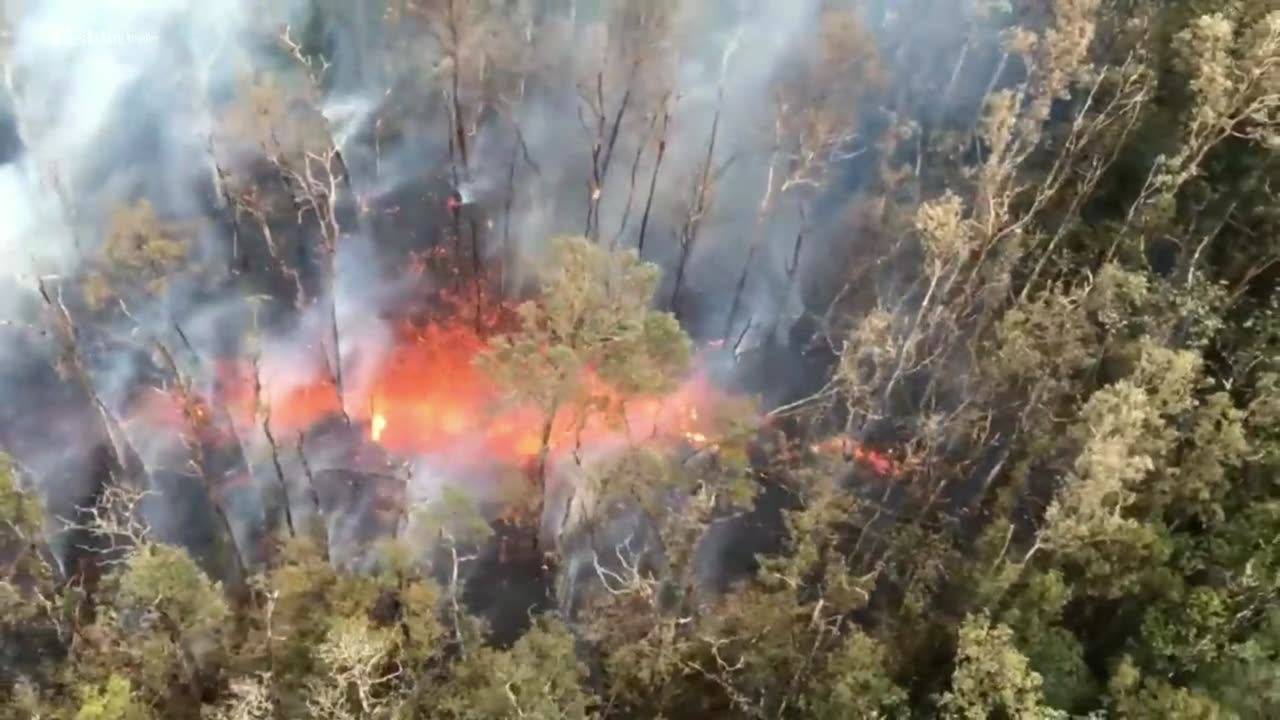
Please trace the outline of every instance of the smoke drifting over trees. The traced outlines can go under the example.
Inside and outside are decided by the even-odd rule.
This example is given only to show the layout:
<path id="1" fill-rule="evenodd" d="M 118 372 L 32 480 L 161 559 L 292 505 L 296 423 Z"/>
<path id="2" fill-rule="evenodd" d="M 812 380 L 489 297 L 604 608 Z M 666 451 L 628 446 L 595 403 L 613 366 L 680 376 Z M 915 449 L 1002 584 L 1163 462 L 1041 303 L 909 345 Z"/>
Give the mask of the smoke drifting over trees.
<path id="1" fill-rule="evenodd" d="M 1280 366 L 1280 252 L 1273 158 L 1280 147 L 1280 8 L 1268 0 L 972 0 L 648 0 L 298 0 L 260 5 L 236 0 L 15 0 L 3 4 L 0 151 L 0 711 L 17 719 L 630 717 L 1263 718 L 1280 715 Z"/>

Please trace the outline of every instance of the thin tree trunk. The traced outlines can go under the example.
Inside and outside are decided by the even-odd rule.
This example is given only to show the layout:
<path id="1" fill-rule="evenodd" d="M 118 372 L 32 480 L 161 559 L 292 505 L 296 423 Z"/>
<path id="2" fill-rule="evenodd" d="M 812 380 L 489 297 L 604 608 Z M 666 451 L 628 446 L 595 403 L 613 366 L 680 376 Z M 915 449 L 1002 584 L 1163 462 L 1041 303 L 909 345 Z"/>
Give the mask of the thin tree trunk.
<path id="1" fill-rule="evenodd" d="M 721 116 L 721 105 L 719 101 L 714 115 L 701 175 L 695 194 L 695 203 L 686 221 L 681 238 L 681 252 L 670 302 L 673 312 L 677 307 L 680 293 L 686 273 L 688 261 L 700 229 L 703 215 L 706 209 L 705 205 L 708 181 L 716 144 Z"/>
<path id="2" fill-rule="evenodd" d="M 631 168 L 628 192 L 623 214 L 617 231 L 611 243 L 611 247 L 616 247 L 627 227 L 632 209 L 639 166 L 649 141 L 648 132 L 645 137 L 637 145 L 635 157 Z M 649 125 L 649 132 L 652 132 L 656 118 Z"/>
<path id="3" fill-rule="evenodd" d="M 331 341 L 333 346 L 334 360 L 333 373 L 335 385 L 335 393 L 338 401 L 339 411 L 344 423 L 348 426 L 352 423 L 345 404 L 346 400 L 343 370 L 342 348 L 337 311 L 336 262 L 331 271 L 335 276 L 331 279 L 330 318 Z"/>
<path id="4" fill-rule="evenodd" d="M 776 332 L 781 323 L 782 311 L 790 297 L 795 284 L 804 240 L 804 232 L 797 233 L 793 249 L 792 257 L 786 268 L 787 281 L 783 290 L 783 296 L 777 304 L 778 308 L 774 315 L 774 320 L 770 330 L 771 335 Z"/>
<path id="5" fill-rule="evenodd" d="M 551 447 L 551 439 L 554 428 L 554 424 L 559 408 L 559 402 L 555 402 L 552 406 L 542 428 L 540 442 L 540 447 L 534 479 L 535 484 L 533 505 L 531 512 L 535 526 L 533 535 L 535 552 L 541 550 L 542 517 L 545 511 L 546 493 L 546 478 L 548 463 Z"/>
<path id="6" fill-rule="evenodd" d="M 207 419 L 202 422 L 200 418 L 205 417 L 192 393 L 189 379 L 181 373 L 170 350 L 162 343 L 157 341 L 154 345 L 173 376 L 182 406 L 190 438 L 182 438 L 192 456 L 192 464 L 205 485 L 206 493 L 228 543 L 233 557 L 235 574 L 234 584 L 238 586 L 248 578 L 244 559 L 234 535 L 233 527 L 222 501 L 220 489 L 211 473 L 205 434 Z"/>
<path id="7" fill-rule="evenodd" d="M 591 204 L 592 208 L 589 224 L 590 238 L 599 242 L 599 205 L 603 196 L 604 186 L 607 179 L 613 154 L 620 132 L 621 123 L 628 107 L 633 92 L 630 83 L 621 100 L 614 118 L 607 145 L 605 146 L 603 158 L 596 176 L 596 184 L 592 194 Z"/>
<path id="8" fill-rule="evenodd" d="M 649 185 L 648 194 L 641 222 L 638 239 L 637 248 L 638 255 L 643 259 L 646 235 L 658 177 L 661 168 L 667 145 L 667 132 L 669 128 L 670 118 L 669 112 L 664 112 L 661 133 L 659 137 L 656 157 Z"/>
<path id="9" fill-rule="evenodd" d="M 290 537 L 296 537 L 296 529 L 292 514 L 288 485 L 279 456 L 279 447 L 271 428 L 271 404 L 262 402 L 262 389 L 259 359 L 255 354 L 253 359 L 254 379 L 254 395 L 256 407 L 263 407 L 262 424 L 262 430 L 270 448 L 273 467 L 281 495 L 282 511 Z"/>
<path id="10" fill-rule="evenodd" d="M 457 0 L 448 0 L 448 21 L 451 45 L 452 64 L 451 73 L 451 93 L 454 131 L 461 162 L 463 180 L 468 177 L 468 154 L 465 125 L 460 96 L 460 43 L 460 34 L 458 26 L 457 9 Z"/>
<path id="11" fill-rule="evenodd" d="M 65 343 L 65 358 L 70 365 L 69 369 L 100 416 L 110 447 L 108 473 L 117 482 L 124 481 L 131 487 L 146 478 L 147 473 L 137 452 L 129 441 L 122 427 L 101 398 L 86 368 L 79 344 L 79 332 L 60 294 L 55 299 L 41 278 L 38 282 L 38 290 L 45 304 L 54 316 Z"/>
<path id="12" fill-rule="evenodd" d="M 770 213 L 774 192 L 775 165 L 779 147 L 776 142 L 771 153 L 766 186 L 758 211 L 752 239 L 749 248 L 726 319 L 724 330 L 721 337 L 727 339 L 731 334 L 752 265 L 765 231 L 765 224 Z"/>
<path id="13" fill-rule="evenodd" d="M 504 200 L 503 234 L 502 245 L 502 258 L 499 264 L 499 285 L 500 293 L 504 298 L 510 290 L 507 286 L 508 266 L 514 262 L 514 256 L 511 237 L 511 218 L 514 202 L 516 177 L 518 158 L 518 145 L 513 145 L 507 177 L 507 188 Z"/>

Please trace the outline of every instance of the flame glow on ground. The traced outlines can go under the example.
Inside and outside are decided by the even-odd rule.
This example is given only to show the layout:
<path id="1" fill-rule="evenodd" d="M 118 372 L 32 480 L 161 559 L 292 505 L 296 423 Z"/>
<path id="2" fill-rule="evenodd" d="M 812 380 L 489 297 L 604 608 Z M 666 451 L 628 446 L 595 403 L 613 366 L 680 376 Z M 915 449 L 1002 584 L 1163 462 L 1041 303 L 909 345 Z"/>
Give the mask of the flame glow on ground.
<path id="1" fill-rule="evenodd" d="M 483 450 L 488 457 L 519 462 L 539 455 L 545 415 L 538 408 L 511 403 L 494 381 L 475 365 L 475 357 L 485 349 L 485 341 L 466 325 L 429 325 L 408 342 L 398 346 L 386 359 L 369 398 L 348 399 L 349 408 L 367 407 L 371 438 L 395 453 L 426 454 L 470 447 Z M 583 378 L 597 400 L 605 401 L 606 407 L 583 416 L 570 410 L 557 413 L 548 444 L 552 451 L 623 434 L 636 441 L 647 438 L 670 440 L 704 438 L 705 428 L 699 424 L 699 410 L 716 401 L 717 392 L 706 382 L 696 376 L 666 396 L 623 397 L 589 378 Z"/>
<path id="2" fill-rule="evenodd" d="M 839 455 L 847 459 L 863 463 L 873 469 L 879 476 L 890 476 L 898 473 L 898 468 L 892 459 L 884 454 L 851 442 L 847 437 L 837 436 L 812 445 L 811 449 L 816 453 L 826 455 Z"/>
<path id="3" fill-rule="evenodd" d="M 475 361 L 487 343 L 469 322 L 453 321 L 404 330 L 395 346 L 381 359 L 368 390 L 347 393 L 344 401 L 349 418 L 366 429 L 367 437 L 392 452 L 407 456 L 448 456 L 455 460 L 477 459 L 518 465 L 540 456 L 546 415 L 539 408 L 513 403 Z M 714 409 L 728 397 L 703 377 L 697 374 L 666 395 L 625 397 L 590 376 L 583 379 L 596 404 L 585 416 L 568 408 L 557 413 L 546 444 L 550 453 L 614 441 L 673 443 L 684 442 L 697 448 L 715 445 Z M 293 438 L 341 412 L 333 383 L 328 377 L 273 385 L 271 377 L 261 377 L 261 395 L 255 399 L 253 369 L 238 365 L 224 369 L 218 401 L 239 428 L 261 427 L 263 411 L 270 411 L 270 426 L 277 437 Z M 151 424 L 180 428 L 192 422 L 191 413 L 184 413 L 181 399 L 170 392 L 148 393 L 130 417 L 144 416 Z M 886 456 L 838 436 L 809 446 L 813 451 L 860 462 L 882 476 L 895 475 L 895 463 Z M 201 420 L 208 419 L 206 410 L 198 411 Z"/>
<path id="4" fill-rule="evenodd" d="M 345 405 L 350 420 L 367 428 L 368 437 L 393 452 L 405 455 L 454 454 L 518 464 L 540 455 L 546 415 L 538 408 L 511 402 L 502 389 L 474 363 L 487 344 L 469 323 L 435 323 L 401 333 L 400 341 L 381 359 L 368 390 L 346 392 Z M 583 447 L 611 439 L 666 442 L 683 440 L 697 446 L 707 445 L 712 429 L 701 418 L 711 417 L 709 410 L 724 395 L 697 374 L 666 395 L 624 397 L 591 377 L 582 379 L 596 405 L 584 415 L 567 408 L 557 413 L 547 443 L 549 451 Z M 218 402 L 226 408 L 233 421 L 241 428 L 261 427 L 255 411 L 270 412 L 270 427 L 277 437 L 290 438 L 341 412 L 333 382 L 327 377 L 273 384 L 270 377 L 261 377 L 261 395 L 255 399 L 253 368 L 236 365 L 222 368 Z M 162 426 L 181 428 L 191 421 L 176 393 L 148 392 L 129 415 Z"/>

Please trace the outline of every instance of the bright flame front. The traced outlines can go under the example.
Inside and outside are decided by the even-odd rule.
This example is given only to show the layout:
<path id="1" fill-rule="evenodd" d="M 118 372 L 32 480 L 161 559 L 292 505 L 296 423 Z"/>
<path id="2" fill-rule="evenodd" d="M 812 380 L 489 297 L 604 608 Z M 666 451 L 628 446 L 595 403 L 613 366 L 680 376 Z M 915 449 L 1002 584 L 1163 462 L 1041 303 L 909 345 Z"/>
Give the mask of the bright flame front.
<path id="1" fill-rule="evenodd" d="M 367 425 L 369 438 L 391 451 L 406 455 L 448 454 L 517 464 L 536 457 L 543 451 L 547 417 L 539 408 L 512 402 L 495 381 L 476 366 L 475 359 L 488 345 L 468 323 L 434 324 L 405 331 L 373 372 L 373 381 L 363 390 L 348 390 L 344 404 L 352 421 Z M 711 430 L 702 419 L 714 415 L 704 410 L 719 397 L 709 383 L 696 376 L 666 395 L 624 396 L 591 375 L 581 379 L 593 397 L 593 409 L 584 417 L 569 406 L 557 413 L 545 439 L 548 451 L 587 446 L 597 442 L 623 438 L 646 442 L 686 441 L 698 447 L 707 446 Z M 272 428 L 278 436 L 292 437 L 340 411 L 333 383 L 324 379 L 274 392 L 272 378 L 263 378 L 261 404 L 270 407 Z M 223 401 L 242 426 L 255 426 L 253 380 L 250 368 L 234 367 L 224 369 Z"/>

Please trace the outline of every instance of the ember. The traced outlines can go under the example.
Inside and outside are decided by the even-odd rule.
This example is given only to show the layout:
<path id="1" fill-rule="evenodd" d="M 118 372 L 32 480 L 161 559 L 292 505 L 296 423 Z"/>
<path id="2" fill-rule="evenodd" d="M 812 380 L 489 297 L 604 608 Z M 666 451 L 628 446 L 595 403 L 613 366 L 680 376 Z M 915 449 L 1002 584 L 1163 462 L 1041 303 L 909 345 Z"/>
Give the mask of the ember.
<path id="1" fill-rule="evenodd" d="M 841 454 L 845 459 L 863 463 L 872 468 L 880 476 L 890 476 L 896 474 L 896 469 L 894 461 L 884 454 L 857 444 L 846 437 L 836 436 L 810 446 L 814 453 L 827 455 Z"/>

